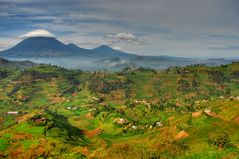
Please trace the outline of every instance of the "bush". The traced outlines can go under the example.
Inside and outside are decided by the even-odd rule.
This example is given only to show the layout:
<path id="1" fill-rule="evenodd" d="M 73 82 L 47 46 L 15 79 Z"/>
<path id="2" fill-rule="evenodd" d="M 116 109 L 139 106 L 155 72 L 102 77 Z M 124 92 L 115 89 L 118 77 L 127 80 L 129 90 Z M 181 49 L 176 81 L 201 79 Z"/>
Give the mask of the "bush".
<path id="1" fill-rule="evenodd" d="M 185 79 L 180 79 L 178 82 L 178 91 L 183 92 L 187 92 L 189 90 L 190 86 L 189 82 Z"/>
<path id="2" fill-rule="evenodd" d="M 209 134 L 207 138 L 208 138 L 208 141 L 209 145 L 214 145 L 221 149 L 226 148 L 224 147 L 229 147 L 230 145 L 230 141 L 231 141 L 229 137 L 229 134 L 226 132 L 223 132 L 219 133 L 213 133 Z"/>

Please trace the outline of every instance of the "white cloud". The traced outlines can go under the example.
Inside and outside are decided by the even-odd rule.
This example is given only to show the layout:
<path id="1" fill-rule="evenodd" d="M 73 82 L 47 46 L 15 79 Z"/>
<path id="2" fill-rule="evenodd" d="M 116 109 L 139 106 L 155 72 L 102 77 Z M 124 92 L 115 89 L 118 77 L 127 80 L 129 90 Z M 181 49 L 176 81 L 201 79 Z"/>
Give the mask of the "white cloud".
<path id="1" fill-rule="evenodd" d="M 115 50 L 122 51 L 122 48 L 118 46 L 113 46 L 111 47 Z"/>
<path id="2" fill-rule="evenodd" d="M 106 37 L 113 40 L 112 42 L 114 43 L 117 42 L 128 42 L 138 44 L 144 44 L 146 43 L 144 39 L 138 38 L 134 35 L 135 34 L 122 32 L 120 33 L 112 34 L 108 34 Z"/>
<path id="3" fill-rule="evenodd" d="M 121 40 L 134 41 L 136 39 L 134 35 L 131 33 L 118 33 L 114 35 L 107 35 L 107 37 L 112 38 L 113 38 Z"/>
<path id="4" fill-rule="evenodd" d="M 50 31 L 39 29 L 38 30 L 34 30 L 26 33 L 18 37 L 24 39 L 32 37 L 55 37 L 55 35 L 54 34 L 49 32 Z"/>

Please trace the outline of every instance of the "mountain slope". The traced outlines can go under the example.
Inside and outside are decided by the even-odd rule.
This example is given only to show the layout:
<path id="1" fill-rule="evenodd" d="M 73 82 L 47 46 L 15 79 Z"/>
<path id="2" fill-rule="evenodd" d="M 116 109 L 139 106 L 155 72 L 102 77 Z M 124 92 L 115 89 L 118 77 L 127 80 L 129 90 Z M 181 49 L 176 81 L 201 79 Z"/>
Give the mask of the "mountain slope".
<path id="1" fill-rule="evenodd" d="M 0 67 L 5 67 L 16 68 L 23 69 L 38 65 L 39 65 L 39 64 L 29 61 L 11 61 L 1 58 L 0 59 Z"/>
<path id="2" fill-rule="evenodd" d="M 1 55 L 11 57 L 58 57 L 71 56 L 76 54 L 76 52 L 79 54 L 83 53 L 86 50 L 79 48 L 76 51 L 76 49 L 64 44 L 56 39 L 51 37 L 33 37 L 24 40 L 15 46 L 7 50 L 0 53 Z"/>
<path id="3" fill-rule="evenodd" d="M 111 58 L 115 57 L 128 58 L 133 57 L 137 57 L 137 55 L 126 53 L 121 51 L 115 50 L 112 48 L 106 45 L 102 45 L 98 47 L 91 50 L 91 54 L 94 56 L 103 57 Z"/>
<path id="4" fill-rule="evenodd" d="M 115 50 L 107 46 L 101 46 L 97 48 L 93 49 L 83 49 L 72 43 L 66 45 L 63 43 L 54 38 L 50 37 L 31 37 L 33 38 L 28 38 L 22 41 L 15 46 L 7 50 L 0 52 L 0 55 L 4 57 L 35 57 L 70 57 L 74 56 L 85 57 L 125 57 L 132 56 L 132 55 Z"/>

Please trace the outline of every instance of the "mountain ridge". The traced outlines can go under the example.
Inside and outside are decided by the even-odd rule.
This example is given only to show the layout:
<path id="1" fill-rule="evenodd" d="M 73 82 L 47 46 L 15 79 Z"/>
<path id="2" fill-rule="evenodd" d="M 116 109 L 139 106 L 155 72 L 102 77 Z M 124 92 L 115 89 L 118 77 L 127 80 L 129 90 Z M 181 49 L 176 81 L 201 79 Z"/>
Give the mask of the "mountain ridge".
<path id="1" fill-rule="evenodd" d="M 30 68 L 30 67 L 40 65 L 31 61 L 25 60 L 27 61 L 13 61 L 5 59 L 0 57 L 0 67 L 4 67 L 15 68 L 23 69 Z"/>
<path id="2" fill-rule="evenodd" d="M 16 45 L 9 49 L 0 52 L 0 54 L 4 57 L 63 57 L 82 56 L 91 57 L 104 56 L 111 57 L 132 56 L 131 54 L 116 50 L 108 46 L 104 45 L 102 45 L 93 49 L 88 49 L 82 48 L 77 45 L 73 43 L 67 44 L 65 44 L 62 42 L 53 37 L 32 37 L 23 40 Z"/>

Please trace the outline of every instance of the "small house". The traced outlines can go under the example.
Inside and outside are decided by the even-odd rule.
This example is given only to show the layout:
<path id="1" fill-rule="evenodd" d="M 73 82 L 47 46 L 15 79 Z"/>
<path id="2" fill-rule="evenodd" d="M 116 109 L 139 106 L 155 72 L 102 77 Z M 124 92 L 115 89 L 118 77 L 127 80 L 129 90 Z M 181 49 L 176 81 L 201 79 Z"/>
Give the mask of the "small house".
<path id="1" fill-rule="evenodd" d="M 77 107 L 73 107 L 72 110 L 77 110 L 79 108 Z"/>
<path id="2" fill-rule="evenodd" d="M 156 125 L 159 127 L 163 126 L 163 124 L 160 120 L 159 122 L 156 122 Z"/>
<path id="3" fill-rule="evenodd" d="M 73 109 L 70 107 L 65 108 L 68 110 L 69 110 Z"/>
<path id="4" fill-rule="evenodd" d="M 207 108 L 204 110 L 204 113 L 210 116 L 215 117 L 216 117 L 217 114 L 216 113 L 211 111 L 211 109 Z"/>
<path id="5" fill-rule="evenodd" d="M 119 124 L 123 124 L 129 122 L 125 119 L 121 118 L 117 119 L 116 118 L 116 122 Z"/>
<path id="6" fill-rule="evenodd" d="M 20 113 L 17 111 L 10 111 L 6 113 L 9 115 L 18 115 Z"/>

